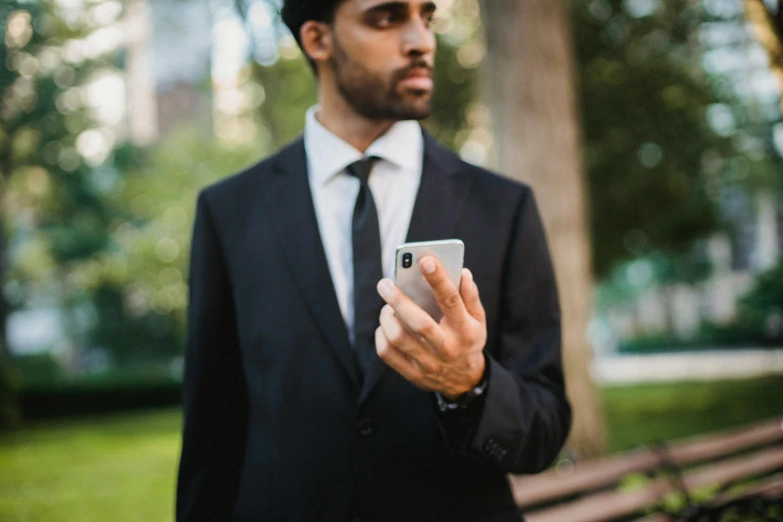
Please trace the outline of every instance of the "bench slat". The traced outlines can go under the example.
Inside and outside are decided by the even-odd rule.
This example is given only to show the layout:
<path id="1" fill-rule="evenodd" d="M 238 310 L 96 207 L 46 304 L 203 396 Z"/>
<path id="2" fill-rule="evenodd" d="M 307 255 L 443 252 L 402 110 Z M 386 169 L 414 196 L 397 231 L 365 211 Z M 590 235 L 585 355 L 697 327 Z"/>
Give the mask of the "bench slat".
<path id="1" fill-rule="evenodd" d="M 717 485 L 724 487 L 734 482 L 769 472 L 783 470 L 783 447 L 776 447 L 761 451 L 750 455 L 746 455 L 706 466 L 686 473 L 684 479 L 685 487 L 689 490 L 712 485 Z"/>
<path id="2" fill-rule="evenodd" d="M 571 522 L 601 522 L 624 516 L 629 516 L 655 504 L 665 495 L 676 490 L 667 479 L 657 479 L 641 489 L 628 492 L 612 491 L 590 495 L 566 504 L 526 514 L 526 519 L 530 522 L 557 522 L 567 520 Z M 731 460 L 707 465 L 684 474 L 685 487 L 689 490 L 712 485 L 722 487 L 741 479 L 783 469 L 783 446 L 760 451 L 752 455 L 737 457 Z"/>
<path id="3" fill-rule="evenodd" d="M 660 455 L 650 450 L 636 450 L 627 453 L 577 464 L 570 475 L 556 469 L 552 469 L 537 475 L 510 476 L 512 491 L 518 506 L 522 508 L 570 495 L 612 485 L 628 474 L 650 470 L 660 466 Z M 669 454 L 672 461 L 679 465 L 691 464 L 718 457 L 745 449 L 783 440 L 783 419 L 776 419 L 749 428 L 728 430 L 717 434 L 687 439 L 669 446 Z"/>
<path id="4" fill-rule="evenodd" d="M 729 492 L 720 496 L 708 504 L 712 506 L 721 506 L 733 501 L 745 499 L 758 496 L 772 500 L 772 499 L 783 498 L 783 474 L 778 474 L 764 480 L 761 480 L 749 487 L 743 489 L 739 491 Z"/>
<path id="5" fill-rule="evenodd" d="M 783 497 L 783 474 L 778 474 L 773 476 L 768 479 L 762 480 L 752 486 L 737 492 L 732 492 L 721 495 L 714 500 L 708 503 L 709 506 L 719 507 L 734 501 L 748 498 L 758 496 L 771 500 Z M 655 513 L 635 520 L 634 522 L 673 522 L 672 517 L 665 513 Z"/>

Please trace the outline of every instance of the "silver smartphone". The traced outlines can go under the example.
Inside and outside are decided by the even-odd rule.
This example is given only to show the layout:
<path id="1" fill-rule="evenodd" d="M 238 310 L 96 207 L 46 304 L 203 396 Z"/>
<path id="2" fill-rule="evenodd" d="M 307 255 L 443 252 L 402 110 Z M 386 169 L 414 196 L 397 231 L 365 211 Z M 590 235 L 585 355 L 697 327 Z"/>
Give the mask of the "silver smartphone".
<path id="1" fill-rule="evenodd" d="M 418 265 L 419 260 L 426 255 L 431 255 L 437 258 L 448 274 L 450 279 L 457 288 L 459 288 L 464 259 L 464 243 L 457 239 L 443 240 L 401 244 L 396 250 L 394 276 L 396 285 L 421 308 L 427 312 L 438 322 L 444 315 L 437 303 L 432 289 L 424 277 Z"/>

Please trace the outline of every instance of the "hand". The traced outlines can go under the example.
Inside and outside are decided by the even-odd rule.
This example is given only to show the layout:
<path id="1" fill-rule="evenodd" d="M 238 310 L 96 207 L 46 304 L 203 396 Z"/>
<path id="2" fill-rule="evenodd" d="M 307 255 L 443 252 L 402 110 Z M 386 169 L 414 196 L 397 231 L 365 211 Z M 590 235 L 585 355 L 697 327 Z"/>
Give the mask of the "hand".
<path id="1" fill-rule="evenodd" d="M 439 323 L 417 305 L 388 279 L 382 279 L 378 284 L 378 292 L 387 304 L 383 308 L 380 315 L 380 326 L 376 331 L 375 339 L 378 356 L 409 381 L 420 388 L 429 391 L 436 391 L 449 400 L 453 400 L 477 386 L 484 374 L 485 362 L 483 351 L 487 339 L 486 316 L 471 271 L 463 268 L 459 290 L 450 280 L 446 271 L 433 256 L 425 256 L 419 262 L 419 268 L 433 290 L 438 304 L 444 315 Z"/>

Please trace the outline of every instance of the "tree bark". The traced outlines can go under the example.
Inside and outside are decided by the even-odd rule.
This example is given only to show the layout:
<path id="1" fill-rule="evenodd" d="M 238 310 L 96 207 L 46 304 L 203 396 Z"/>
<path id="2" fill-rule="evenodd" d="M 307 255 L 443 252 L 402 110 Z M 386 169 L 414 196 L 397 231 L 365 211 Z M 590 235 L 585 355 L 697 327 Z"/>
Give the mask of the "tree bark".
<path id="1" fill-rule="evenodd" d="M 548 236 L 558 282 L 563 316 L 563 354 L 568 394 L 574 411 L 574 421 L 567 447 L 582 458 L 601 454 L 605 448 L 605 430 L 602 408 L 589 372 L 591 353 L 586 337 L 591 312 L 592 274 L 585 182 L 581 164 L 581 138 L 576 96 L 574 90 L 574 59 L 566 4 L 561 0 L 480 0 L 487 48 L 483 71 L 485 99 L 492 119 L 494 167 L 509 176 L 529 184 L 535 192 Z"/>
<path id="2" fill-rule="evenodd" d="M 769 59 L 770 67 L 775 74 L 783 90 L 783 0 L 778 0 L 776 13 L 771 13 L 763 0 L 744 0 L 745 17 L 749 23 L 757 40 L 767 52 Z M 783 111 L 783 99 L 781 99 L 781 108 Z"/>

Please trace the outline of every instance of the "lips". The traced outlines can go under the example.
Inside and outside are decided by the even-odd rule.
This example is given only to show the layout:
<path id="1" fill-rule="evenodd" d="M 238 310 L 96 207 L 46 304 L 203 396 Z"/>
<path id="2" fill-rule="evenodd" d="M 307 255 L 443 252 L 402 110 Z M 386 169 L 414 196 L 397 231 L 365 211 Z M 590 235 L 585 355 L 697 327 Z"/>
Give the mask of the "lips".
<path id="1" fill-rule="evenodd" d="M 416 69 L 405 76 L 401 82 L 403 85 L 409 88 L 419 90 L 432 90 L 434 84 L 430 70 L 424 69 Z"/>

